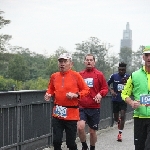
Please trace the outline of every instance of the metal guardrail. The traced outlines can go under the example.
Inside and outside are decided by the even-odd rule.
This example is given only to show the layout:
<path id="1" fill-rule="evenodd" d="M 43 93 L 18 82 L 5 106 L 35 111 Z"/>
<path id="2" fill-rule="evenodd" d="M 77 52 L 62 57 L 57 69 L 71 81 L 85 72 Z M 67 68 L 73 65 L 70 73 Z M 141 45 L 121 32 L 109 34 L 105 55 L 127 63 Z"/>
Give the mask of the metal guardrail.
<path id="1" fill-rule="evenodd" d="M 15 150 L 41 150 L 52 145 L 52 136 L 53 138 L 51 122 L 52 119 L 51 114 L 53 105 L 53 101 L 47 102 L 44 99 L 44 97 L 45 91 L 11 91 L 7 92 L 0 92 L 0 145 L 0 149 L 3 150 L 8 150 L 6 149 Z M 101 108 L 101 114 L 100 112 L 101 118 L 99 128 L 99 129 L 103 129 L 113 125 L 112 106 L 111 99 L 111 95 L 107 95 L 102 101 Z M 127 115 L 126 119 L 128 120 L 132 118 L 132 113 L 133 109 L 128 106 Z M 63 140 L 65 141 L 65 137 Z"/>

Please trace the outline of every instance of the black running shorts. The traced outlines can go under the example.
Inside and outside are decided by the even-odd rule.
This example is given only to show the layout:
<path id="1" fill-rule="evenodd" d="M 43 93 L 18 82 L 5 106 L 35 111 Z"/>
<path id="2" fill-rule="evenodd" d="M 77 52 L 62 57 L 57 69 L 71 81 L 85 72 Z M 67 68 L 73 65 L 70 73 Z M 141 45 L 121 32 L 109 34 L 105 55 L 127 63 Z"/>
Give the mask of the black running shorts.
<path id="1" fill-rule="evenodd" d="M 80 110 L 80 120 L 82 120 L 86 121 L 86 122 L 91 129 L 98 130 L 98 127 L 100 119 L 100 109 L 98 108 L 82 108 L 78 109 Z"/>

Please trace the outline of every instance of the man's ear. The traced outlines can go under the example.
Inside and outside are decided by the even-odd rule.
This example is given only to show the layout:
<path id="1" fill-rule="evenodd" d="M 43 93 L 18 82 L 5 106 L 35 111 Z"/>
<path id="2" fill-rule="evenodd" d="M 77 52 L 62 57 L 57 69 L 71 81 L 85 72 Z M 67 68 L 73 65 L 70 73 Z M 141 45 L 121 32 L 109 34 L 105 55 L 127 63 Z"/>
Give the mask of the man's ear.
<path id="1" fill-rule="evenodd" d="M 145 62 L 145 56 L 143 54 L 143 57 L 142 57 Z"/>
<path id="2" fill-rule="evenodd" d="M 72 68 L 74 64 L 75 63 L 71 61 L 71 65 L 70 63 L 71 67 Z"/>

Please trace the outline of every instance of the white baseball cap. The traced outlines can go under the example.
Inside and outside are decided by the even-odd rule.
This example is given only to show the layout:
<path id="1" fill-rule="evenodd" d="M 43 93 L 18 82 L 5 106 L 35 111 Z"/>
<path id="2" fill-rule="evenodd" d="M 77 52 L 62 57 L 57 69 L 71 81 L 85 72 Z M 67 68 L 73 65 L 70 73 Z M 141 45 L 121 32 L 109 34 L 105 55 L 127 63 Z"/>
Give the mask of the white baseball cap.
<path id="1" fill-rule="evenodd" d="M 72 61 L 72 56 L 68 53 L 64 53 L 60 55 L 58 59 L 58 60 L 61 59 L 71 59 Z"/>
<path id="2" fill-rule="evenodd" d="M 150 46 L 145 46 L 144 51 L 143 49 L 143 53 L 150 53 Z"/>

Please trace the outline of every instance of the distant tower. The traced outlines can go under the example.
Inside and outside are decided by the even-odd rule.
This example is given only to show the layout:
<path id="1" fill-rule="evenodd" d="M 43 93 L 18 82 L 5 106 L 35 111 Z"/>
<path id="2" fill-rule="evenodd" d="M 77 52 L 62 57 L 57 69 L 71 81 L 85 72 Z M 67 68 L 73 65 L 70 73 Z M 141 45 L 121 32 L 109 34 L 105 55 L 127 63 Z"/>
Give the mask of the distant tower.
<path id="1" fill-rule="evenodd" d="M 129 26 L 129 22 L 127 22 L 126 26 L 126 30 L 123 30 L 123 39 L 121 39 L 121 44 L 120 48 L 126 47 L 131 49 L 132 51 L 132 30 L 130 30 Z"/>

